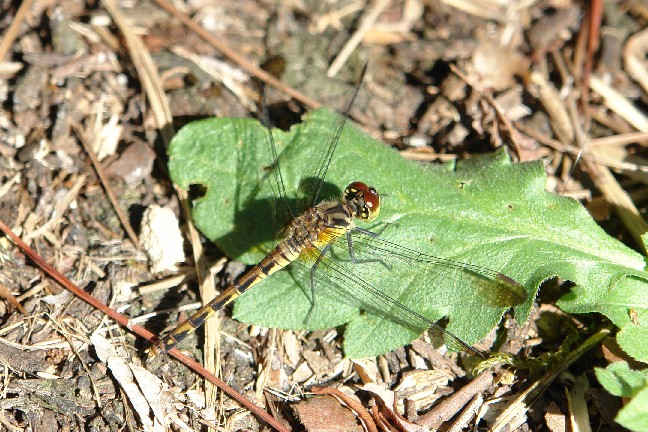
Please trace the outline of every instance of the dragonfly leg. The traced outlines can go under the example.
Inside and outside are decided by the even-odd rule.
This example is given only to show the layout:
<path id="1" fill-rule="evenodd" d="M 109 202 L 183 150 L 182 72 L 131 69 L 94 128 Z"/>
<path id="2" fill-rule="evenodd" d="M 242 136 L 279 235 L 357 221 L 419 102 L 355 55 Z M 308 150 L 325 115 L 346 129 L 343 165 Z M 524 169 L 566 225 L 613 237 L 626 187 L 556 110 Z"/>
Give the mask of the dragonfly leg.
<path id="1" fill-rule="evenodd" d="M 321 262 L 324 257 L 331 249 L 332 243 L 328 243 L 320 252 L 317 258 L 313 264 L 310 269 L 310 290 L 311 294 L 310 298 L 311 306 L 304 320 L 304 324 L 308 322 L 315 307 L 315 272 L 318 266 Z"/>
<path id="2" fill-rule="evenodd" d="M 386 269 L 391 270 L 392 266 L 379 258 L 371 259 L 358 260 L 355 256 L 352 237 L 350 231 L 346 235 L 347 239 L 348 249 L 350 259 L 353 264 L 357 264 L 377 262 L 383 265 Z M 359 228 L 354 226 L 354 230 L 356 230 L 362 234 L 375 238 L 381 234 L 384 229 L 377 233 Z"/>
<path id="3" fill-rule="evenodd" d="M 380 237 L 385 231 L 390 224 L 391 223 L 380 223 L 375 226 L 382 225 L 382 227 L 377 231 L 371 231 L 355 226 L 354 225 L 353 230 L 358 232 L 361 234 L 371 237 Z"/>
<path id="4" fill-rule="evenodd" d="M 349 256 L 351 260 L 351 262 L 355 264 L 358 262 L 355 256 L 355 254 L 353 248 L 353 241 L 349 231 L 346 233 Z M 370 233 L 373 234 L 375 233 Z"/>

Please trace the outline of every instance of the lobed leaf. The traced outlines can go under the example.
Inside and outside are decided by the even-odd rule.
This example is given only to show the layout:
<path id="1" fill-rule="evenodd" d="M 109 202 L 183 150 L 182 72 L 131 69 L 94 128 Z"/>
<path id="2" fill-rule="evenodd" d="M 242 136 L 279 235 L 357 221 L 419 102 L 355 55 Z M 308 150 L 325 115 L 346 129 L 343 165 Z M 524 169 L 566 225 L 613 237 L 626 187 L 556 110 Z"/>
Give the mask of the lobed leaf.
<path id="1" fill-rule="evenodd" d="M 629 323 L 630 308 L 642 323 L 648 319 L 644 293 L 647 279 L 643 257 L 607 235 L 576 200 L 550 194 L 544 188 L 546 179 L 542 162 L 512 164 L 503 151 L 455 163 L 432 166 L 405 161 L 397 152 L 370 138 L 349 124 L 343 130 L 320 198 L 335 199 L 349 182 L 362 181 L 375 187 L 382 195 L 379 224 L 365 228 L 381 232 L 379 238 L 434 256 L 490 268 L 517 280 L 529 294 L 526 302 L 514 308 L 517 319 L 527 320 L 534 297 L 542 281 L 558 276 L 574 282 L 577 286 L 564 296 L 558 305 L 571 313 L 602 312 L 620 326 Z M 227 255 L 249 264 L 257 263 L 277 242 L 278 223 L 272 216 L 274 179 L 268 149 L 268 131 L 259 122 L 247 119 L 209 119 L 186 125 L 173 140 L 169 153 L 169 167 L 173 180 L 185 189 L 196 183 L 206 187 L 206 195 L 195 202 L 193 214 L 197 227 Z M 312 304 L 307 271 L 296 265 L 290 270 L 279 272 L 240 297 L 235 306 L 234 317 L 242 321 L 272 327 L 298 329 L 326 328 L 346 324 L 344 352 L 351 358 L 380 354 L 410 342 L 419 334 L 382 317 L 366 314 L 364 309 L 322 280 L 316 287 L 314 313 L 305 321 Z M 489 306 L 486 294 L 461 281 L 446 283 L 447 279 L 435 278 L 428 267 L 401 265 L 397 259 L 395 267 L 342 263 L 344 270 L 365 275 L 376 288 L 433 320 L 448 317 L 448 330 L 471 345 L 483 337 L 498 323 L 505 308 Z M 286 190 L 292 207 L 302 201 L 301 193 L 324 153 L 339 122 L 339 117 L 325 110 L 315 110 L 289 132 L 273 130 Z M 344 262 L 344 250 L 336 249 Z"/>

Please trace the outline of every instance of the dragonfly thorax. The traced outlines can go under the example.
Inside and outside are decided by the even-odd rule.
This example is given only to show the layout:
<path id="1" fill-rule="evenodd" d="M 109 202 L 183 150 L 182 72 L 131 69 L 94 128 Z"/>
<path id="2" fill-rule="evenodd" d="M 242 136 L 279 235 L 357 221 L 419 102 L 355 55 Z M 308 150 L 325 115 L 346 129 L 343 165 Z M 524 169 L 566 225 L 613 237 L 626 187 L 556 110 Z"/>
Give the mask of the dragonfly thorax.
<path id="1" fill-rule="evenodd" d="M 356 217 L 366 222 L 371 222 L 378 216 L 380 208 L 380 198 L 378 193 L 375 188 L 369 186 L 362 182 L 353 182 L 346 187 L 341 200 L 348 206 L 354 209 L 355 217 Z"/>
<path id="2" fill-rule="evenodd" d="M 334 240 L 352 230 L 354 226 L 354 220 L 358 219 L 364 222 L 372 222 L 379 214 L 379 196 L 376 190 L 361 182 L 354 182 L 347 186 L 340 200 L 323 201 L 308 210 L 293 220 L 288 227 L 283 243 L 277 247 L 282 250 L 283 255 L 289 262 L 301 255 L 312 253 L 313 249 L 322 249 Z"/>

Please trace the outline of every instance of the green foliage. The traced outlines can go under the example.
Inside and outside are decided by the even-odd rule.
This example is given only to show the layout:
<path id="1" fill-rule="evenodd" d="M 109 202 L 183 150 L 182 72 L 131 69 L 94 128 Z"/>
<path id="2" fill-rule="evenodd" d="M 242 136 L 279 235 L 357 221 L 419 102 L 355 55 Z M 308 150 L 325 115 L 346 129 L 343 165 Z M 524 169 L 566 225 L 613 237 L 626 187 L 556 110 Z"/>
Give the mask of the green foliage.
<path id="1" fill-rule="evenodd" d="M 646 343 L 648 340 L 648 327 L 638 325 L 628 324 L 623 327 L 616 337 L 619 344 L 624 350 L 625 352 L 636 360 L 646 363 L 648 363 L 648 344 Z"/>
<path id="2" fill-rule="evenodd" d="M 616 396 L 631 399 L 618 413 L 615 419 L 619 424 L 633 431 L 639 432 L 648 431 L 648 371 L 644 370 L 640 371 L 632 370 L 626 362 L 622 361 L 610 364 L 606 369 L 596 368 L 595 372 L 598 380 L 609 392 Z"/>
<path id="3" fill-rule="evenodd" d="M 633 309 L 642 323 L 648 319 L 645 301 L 637 303 L 635 295 L 646 290 L 643 257 L 605 234 L 578 202 L 546 192 L 543 163 L 512 164 L 504 151 L 454 164 L 425 166 L 402 159 L 399 154 L 347 124 L 341 136 L 320 198 L 335 199 L 349 182 L 362 181 L 375 187 L 382 195 L 380 222 L 366 228 L 382 233 L 379 238 L 431 255 L 489 268 L 519 281 L 529 298 L 514 311 L 519 320 L 526 320 L 539 285 L 555 275 L 574 282 L 576 287 L 562 298 L 559 305 L 569 312 L 602 312 L 620 326 L 630 324 L 629 309 Z M 267 130 L 256 121 L 245 119 L 210 119 L 186 125 L 171 142 L 169 167 L 173 180 L 184 189 L 195 183 L 206 187 L 206 195 L 195 202 L 193 218 L 201 231 L 229 256 L 249 264 L 257 263 L 276 243 L 277 224 L 272 217 L 273 183 Z M 305 320 L 312 306 L 307 267 L 296 265 L 289 271 L 280 271 L 239 298 L 233 316 L 242 321 L 273 327 L 297 329 L 328 328 L 346 323 L 344 352 L 351 357 L 371 356 L 409 343 L 419 332 L 371 313 L 373 308 L 359 304 L 317 277 L 314 312 Z M 455 270 L 434 271 L 438 266 L 408 265 L 406 260 L 395 258 L 393 262 L 350 264 L 345 243 L 333 250 L 347 272 L 367 279 L 371 286 L 433 320 L 448 316 L 448 329 L 470 345 L 480 339 L 497 324 L 506 307 L 489 302 L 489 292 L 475 288 L 472 278 L 461 278 Z M 272 131 L 291 206 L 300 203 L 303 176 L 313 175 L 339 123 L 339 117 L 323 109 L 307 114 L 305 121 L 288 132 Z M 379 259 L 387 262 L 390 258 L 380 255 Z"/>

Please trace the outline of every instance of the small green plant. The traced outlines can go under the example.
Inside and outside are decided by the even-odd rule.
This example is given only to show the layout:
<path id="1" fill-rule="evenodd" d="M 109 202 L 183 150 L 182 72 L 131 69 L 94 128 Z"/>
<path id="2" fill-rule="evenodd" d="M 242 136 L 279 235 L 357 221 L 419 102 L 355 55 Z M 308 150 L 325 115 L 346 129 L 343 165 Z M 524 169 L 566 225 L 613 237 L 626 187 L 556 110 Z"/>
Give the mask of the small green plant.
<path id="1" fill-rule="evenodd" d="M 630 369 L 629 365 L 624 360 L 610 364 L 607 368 L 596 368 L 595 372 L 598 380 L 609 392 L 616 396 L 630 399 L 628 403 L 618 412 L 615 421 L 621 425 L 633 431 L 648 431 L 648 371 L 644 370 L 636 370 Z"/>

